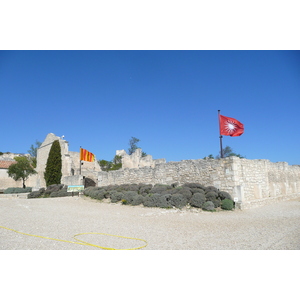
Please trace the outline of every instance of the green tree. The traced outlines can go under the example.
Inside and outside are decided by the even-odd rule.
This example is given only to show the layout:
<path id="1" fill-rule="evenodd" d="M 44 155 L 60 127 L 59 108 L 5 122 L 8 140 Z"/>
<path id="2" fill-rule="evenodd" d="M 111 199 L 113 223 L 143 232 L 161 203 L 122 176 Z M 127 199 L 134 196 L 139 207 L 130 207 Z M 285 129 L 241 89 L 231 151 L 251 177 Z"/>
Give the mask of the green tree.
<path id="1" fill-rule="evenodd" d="M 62 171 L 62 165 L 61 150 L 60 145 L 58 140 L 55 140 L 52 144 L 47 161 L 44 177 L 46 182 L 46 186 L 52 185 L 53 184 L 59 184 L 61 183 Z"/>
<path id="2" fill-rule="evenodd" d="M 137 143 L 141 141 L 137 138 L 136 137 L 132 137 L 129 141 L 130 148 L 128 148 L 128 153 L 129 155 L 133 154 L 136 150 L 136 149 L 141 148 L 137 146 Z M 144 152 L 142 152 L 142 157 L 146 156 L 148 155 Z"/>
<path id="3" fill-rule="evenodd" d="M 28 152 L 32 157 L 37 157 L 37 150 L 41 145 L 42 143 L 37 140 L 36 141 L 34 146 L 33 144 L 30 146 L 30 150 L 29 148 Z"/>
<path id="4" fill-rule="evenodd" d="M 26 187 L 25 183 L 29 176 L 37 173 L 34 169 L 31 163 L 30 159 L 24 156 L 19 156 L 21 157 L 14 157 L 17 162 L 17 163 L 10 165 L 7 172 L 8 172 L 9 177 L 12 177 L 15 181 L 22 180 L 23 180 L 23 188 L 27 188 Z"/>
<path id="5" fill-rule="evenodd" d="M 134 153 L 138 147 L 137 148 L 137 144 L 140 140 L 138 138 L 132 137 L 129 141 L 130 148 L 128 148 L 128 154 L 130 155 Z"/>
<path id="6" fill-rule="evenodd" d="M 236 156 L 240 158 L 245 158 L 242 155 L 234 153 L 232 148 L 228 146 L 226 146 L 223 150 L 223 155 L 225 159 L 225 157 Z"/>
<path id="7" fill-rule="evenodd" d="M 112 163 L 111 161 L 103 160 L 98 160 L 98 162 L 102 171 L 109 171 L 111 169 Z"/>
<path id="8" fill-rule="evenodd" d="M 100 166 L 102 171 L 108 171 L 117 170 L 121 168 L 122 168 L 122 157 L 117 155 L 115 155 L 114 159 L 111 161 L 103 160 L 99 160 L 98 162 Z"/>
<path id="9" fill-rule="evenodd" d="M 40 146 L 42 143 L 37 140 L 36 141 L 34 146 L 33 143 L 28 151 L 28 152 L 31 156 L 31 159 L 33 167 L 35 168 L 37 164 L 37 150 Z"/>
<path id="10" fill-rule="evenodd" d="M 240 158 L 245 158 L 245 157 L 241 155 L 234 152 L 233 153 L 233 149 L 229 146 L 225 146 L 227 147 L 223 148 L 223 156 L 224 158 L 232 156 L 236 156 Z M 208 156 L 203 158 L 206 159 L 220 159 L 221 155 L 220 155 L 221 153 L 215 157 L 211 154 Z"/>

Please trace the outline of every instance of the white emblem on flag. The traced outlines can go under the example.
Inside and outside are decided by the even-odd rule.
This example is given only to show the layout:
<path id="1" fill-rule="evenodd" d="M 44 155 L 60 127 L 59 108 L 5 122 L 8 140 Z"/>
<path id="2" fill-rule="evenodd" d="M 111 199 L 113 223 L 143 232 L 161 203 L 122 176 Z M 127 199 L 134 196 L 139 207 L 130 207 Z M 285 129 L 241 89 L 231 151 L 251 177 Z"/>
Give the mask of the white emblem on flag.
<path id="1" fill-rule="evenodd" d="M 230 134 L 234 133 L 236 130 L 236 125 L 233 121 L 229 120 L 227 120 L 225 124 L 225 130 Z"/>

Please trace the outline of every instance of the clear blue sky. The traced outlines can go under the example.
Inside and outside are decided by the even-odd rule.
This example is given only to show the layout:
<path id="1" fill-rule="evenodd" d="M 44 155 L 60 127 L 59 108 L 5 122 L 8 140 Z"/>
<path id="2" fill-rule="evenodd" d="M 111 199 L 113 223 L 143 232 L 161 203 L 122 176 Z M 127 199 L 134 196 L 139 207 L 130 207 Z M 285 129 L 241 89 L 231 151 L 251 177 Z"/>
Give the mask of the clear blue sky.
<path id="1" fill-rule="evenodd" d="M 78 152 L 80 146 L 94 153 L 98 159 L 112 160 L 116 150 L 127 149 L 130 137 L 140 138 L 139 146 L 155 159 L 164 158 L 168 161 L 177 161 L 189 159 L 200 159 L 210 154 L 217 155 L 219 151 L 219 137 L 218 108 L 224 116 L 236 118 L 245 125 L 245 133 L 239 137 L 223 136 L 223 146 L 229 145 L 233 150 L 249 159 L 268 159 L 274 162 L 285 161 L 291 164 L 300 164 L 299 148 L 300 68 L 300 51 L 0 51 L 0 76 L 1 134 L 0 151 L 4 152 L 25 153 L 36 140 L 43 142 L 47 134 L 51 132 L 59 136 L 65 135 L 65 139 L 69 142 L 69 150 Z"/>

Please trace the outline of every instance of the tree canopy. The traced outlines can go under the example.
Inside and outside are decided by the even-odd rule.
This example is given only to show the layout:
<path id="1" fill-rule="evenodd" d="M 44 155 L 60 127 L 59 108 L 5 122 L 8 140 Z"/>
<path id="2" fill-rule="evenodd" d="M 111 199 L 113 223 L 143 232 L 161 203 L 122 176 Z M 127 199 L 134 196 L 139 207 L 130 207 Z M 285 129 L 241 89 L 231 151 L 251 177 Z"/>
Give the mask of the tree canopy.
<path id="1" fill-rule="evenodd" d="M 42 143 L 37 140 L 36 141 L 34 146 L 33 143 L 30 147 L 30 150 L 29 148 L 28 152 L 31 156 L 36 158 L 37 156 L 37 150 L 40 146 Z"/>
<path id="2" fill-rule="evenodd" d="M 31 156 L 31 162 L 34 168 L 36 168 L 37 164 L 37 150 L 40 146 L 42 143 L 37 140 L 36 139 L 35 145 L 32 144 L 29 150 L 28 151 L 28 152 Z"/>
<path id="3" fill-rule="evenodd" d="M 226 146 L 223 150 L 223 156 L 224 158 L 232 156 L 235 156 L 241 158 L 245 158 L 245 157 L 241 155 L 234 152 L 233 153 L 233 149 L 229 146 Z M 215 156 L 215 157 L 211 154 L 206 157 L 203 158 L 205 159 L 220 159 L 221 155 L 220 156 L 221 152 L 219 155 Z"/>
<path id="4" fill-rule="evenodd" d="M 8 172 L 9 177 L 12 177 L 15 181 L 22 180 L 23 180 L 23 188 L 27 188 L 26 187 L 25 183 L 29 176 L 37 173 L 34 169 L 31 163 L 31 160 L 25 156 L 21 156 L 19 157 L 15 157 L 15 160 L 18 162 L 9 166 L 7 173 Z"/>
<path id="5" fill-rule="evenodd" d="M 103 160 L 99 160 L 98 162 L 100 166 L 102 171 L 108 171 L 117 170 L 121 168 L 122 168 L 122 157 L 117 155 L 115 155 L 114 159 L 111 161 Z"/>
<path id="6" fill-rule="evenodd" d="M 128 148 L 128 153 L 129 155 L 133 154 L 136 150 L 136 149 L 141 148 L 137 146 L 138 142 L 140 142 L 140 139 L 139 139 L 135 137 L 131 137 L 131 139 L 129 141 L 130 148 Z M 144 152 L 142 152 L 142 157 L 146 156 L 147 154 Z"/>

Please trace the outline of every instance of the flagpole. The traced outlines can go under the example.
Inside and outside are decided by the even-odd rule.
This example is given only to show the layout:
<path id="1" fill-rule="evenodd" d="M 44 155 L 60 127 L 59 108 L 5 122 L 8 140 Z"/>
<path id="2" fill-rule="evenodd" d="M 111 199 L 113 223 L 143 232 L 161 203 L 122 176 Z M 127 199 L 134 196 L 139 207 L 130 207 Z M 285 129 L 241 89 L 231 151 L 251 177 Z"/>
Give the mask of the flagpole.
<path id="1" fill-rule="evenodd" d="M 79 158 L 80 162 L 79 175 L 81 175 L 81 163 L 82 165 L 81 158 L 81 145 L 80 147 Z"/>
<path id="2" fill-rule="evenodd" d="M 220 137 L 219 136 L 220 140 L 220 150 L 221 158 L 223 158 L 223 154 L 222 141 L 223 136 L 221 135 L 221 131 L 220 116 L 220 110 L 218 110 L 219 127 Z"/>

